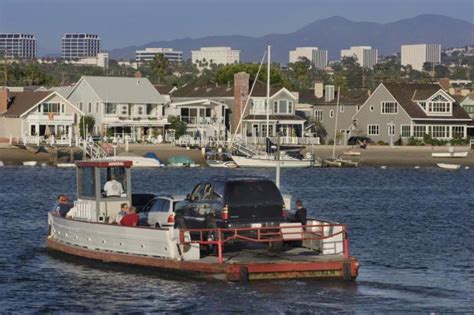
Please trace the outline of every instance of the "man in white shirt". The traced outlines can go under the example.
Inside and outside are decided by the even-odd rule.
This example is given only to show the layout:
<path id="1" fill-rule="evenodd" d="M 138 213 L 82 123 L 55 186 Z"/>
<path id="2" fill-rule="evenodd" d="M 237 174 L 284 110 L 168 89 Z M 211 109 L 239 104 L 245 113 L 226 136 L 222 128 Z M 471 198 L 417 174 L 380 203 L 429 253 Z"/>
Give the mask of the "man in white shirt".
<path id="1" fill-rule="evenodd" d="M 120 197 L 124 192 L 122 184 L 115 179 L 115 176 L 112 175 L 111 179 L 105 183 L 104 188 L 104 192 L 106 196 L 106 197 L 117 196 L 115 197 Z"/>

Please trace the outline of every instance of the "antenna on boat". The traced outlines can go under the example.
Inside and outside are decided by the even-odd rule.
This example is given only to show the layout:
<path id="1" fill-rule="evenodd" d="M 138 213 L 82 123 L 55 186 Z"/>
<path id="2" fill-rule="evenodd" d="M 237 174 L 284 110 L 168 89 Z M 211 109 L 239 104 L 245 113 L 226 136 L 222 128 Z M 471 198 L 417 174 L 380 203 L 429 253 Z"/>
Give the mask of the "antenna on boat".
<path id="1" fill-rule="evenodd" d="M 336 149 L 337 130 L 338 116 L 339 109 L 340 91 L 340 86 L 338 86 L 337 95 L 336 109 L 335 122 L 335 128 L 334 135 L 333 148 L 332 157 L 335 161 L 336 155 L 335 157 Z"/>

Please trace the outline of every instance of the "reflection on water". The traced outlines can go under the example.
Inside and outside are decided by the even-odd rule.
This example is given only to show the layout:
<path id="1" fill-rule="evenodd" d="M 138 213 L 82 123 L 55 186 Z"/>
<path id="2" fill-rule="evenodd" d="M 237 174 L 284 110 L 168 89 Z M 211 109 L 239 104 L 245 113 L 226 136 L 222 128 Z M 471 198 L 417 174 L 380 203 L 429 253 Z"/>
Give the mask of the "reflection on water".
<path id="1" fill-rule="evenodd" d="M 347 223 L 350 229 L 350 250 L 362 262 L 358 282 L 316 281 L 268 281 L 243 284 L 191 280 L 134 267 L 119 267 L 67 257 L 47 254 L 43 240 L 47 230 L 47 213 L 59 193 L 75 194 L 75 171 L 65 169 L 8 167 L 0 169 L 0 236 L 3 241 L 0 256 L 0 312 L 179 312 L 263 312 L 267 313 L 316 312 L 378 312 L 391 310 L 427 312 L 470 311 L 474 308 L 474 243 L 466 240 L 472 240 L 474 232 L 472 187 L 474 183 L 472 170 L 450 172 L 434 169 L 391 169 L 383 170 L 370 168 L 348 169 L 282 170 L 282 191 L 303 200 L 311 215 Z M 133 191 L 151 192 L 167 194 L 189 192 L 195 183 L 215 176 L 232 175 L 252 175 L 275 176 L 272 170 L 157 169 L 133 171 Z"/>

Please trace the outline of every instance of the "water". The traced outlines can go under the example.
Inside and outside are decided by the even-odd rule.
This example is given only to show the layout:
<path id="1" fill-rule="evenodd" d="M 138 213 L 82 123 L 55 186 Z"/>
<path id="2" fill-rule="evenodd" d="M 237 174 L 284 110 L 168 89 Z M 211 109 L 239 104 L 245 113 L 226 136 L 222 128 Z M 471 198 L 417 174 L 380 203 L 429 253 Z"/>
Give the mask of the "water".
<path id="1" fill-rule="evenodd" d="M 377 169 L 373 168 L 341 169 L 282 170 L 282 191 L 303 200 L 311 215 L 347 223 L 350 229 L 350 250 L 361 262 L 360 276 L 356 282 L 320 281 L 271 281 L 242 284 L 177 279 L 133 268 L 120 268 L 52 256 L 46 253 L 44 237 L 47 231 L 47 213 L 59 193 L 75 194 L 75 174 L 73 170 L 48 168 L 22 168 L 6 167 L 0 169 L 0 238 L 3 244 L 0 248 L 0 312 L 201 312 L 289 313 L 298 312 L 383 312 L 387 311 L 446 312 L 472 312 L 474 308 L 474 213 L 474 170 L 447 171 L 436 169 Z M 190 191 L 196 182 L 218 175 L 253 174 L 274 177 L 273 170 L 164 169 L 160 170 L 133 171 L 133 187 L 136 192 L 186 193 Z"/>

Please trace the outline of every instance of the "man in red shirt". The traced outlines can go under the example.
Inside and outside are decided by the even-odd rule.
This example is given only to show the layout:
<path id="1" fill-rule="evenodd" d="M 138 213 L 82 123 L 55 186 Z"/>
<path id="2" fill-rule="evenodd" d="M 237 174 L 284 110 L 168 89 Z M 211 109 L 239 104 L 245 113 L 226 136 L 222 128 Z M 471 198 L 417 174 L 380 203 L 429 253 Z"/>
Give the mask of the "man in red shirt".
<path id="1" fill-rule="evenodd" d="M 136 213 L 136 208 L 134 207 L 130 207 L 127 214 L 121 219 L 120 224 L 120 225 L 127 226 L 138 226 L 139 221 L 139 217 Z"/>

